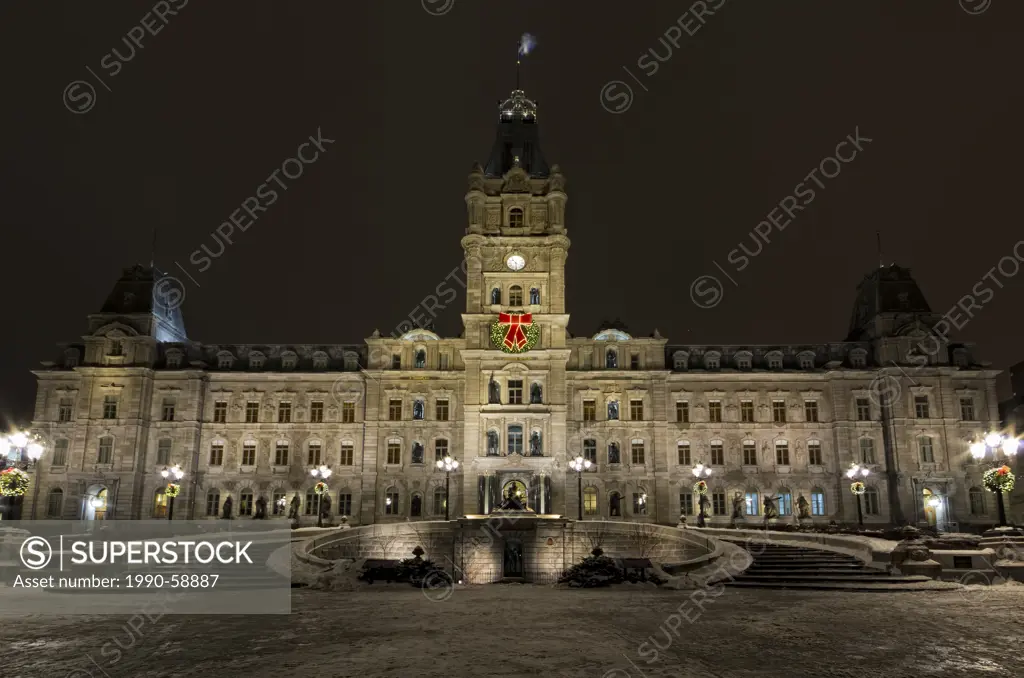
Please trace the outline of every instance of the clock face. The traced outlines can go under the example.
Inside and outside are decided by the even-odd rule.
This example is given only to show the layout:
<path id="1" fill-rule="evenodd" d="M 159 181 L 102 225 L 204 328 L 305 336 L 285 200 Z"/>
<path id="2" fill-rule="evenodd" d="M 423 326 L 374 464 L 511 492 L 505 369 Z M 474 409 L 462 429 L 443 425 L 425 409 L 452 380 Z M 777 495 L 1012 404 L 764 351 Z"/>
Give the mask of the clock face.
<path id="1" fill-rule="evenodd" d="M 526 262 L 522 255 L 514 254 L 507 257 L 506 264 L 509 269 L 513 271 L 518 271 L 524 268 Z"/>

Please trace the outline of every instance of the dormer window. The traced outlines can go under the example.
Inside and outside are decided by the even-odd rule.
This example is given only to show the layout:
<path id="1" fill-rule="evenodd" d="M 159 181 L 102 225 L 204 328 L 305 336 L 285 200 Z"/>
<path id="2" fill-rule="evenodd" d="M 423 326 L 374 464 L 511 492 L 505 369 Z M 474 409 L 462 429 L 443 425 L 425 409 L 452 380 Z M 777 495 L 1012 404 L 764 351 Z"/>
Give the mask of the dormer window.
<path id="1" fill-rule="evenodd" d="M 232 369 L 234 358 L 230 353 L 224 352 L 219 354 L 218 353 L 217 363 L 219 369 Z"/>
<path id="2" fill-rule="evenodd" d="M 123 342 L 119 339 L 110 339 L 108 347 L 108 356 L 116 357 L 124 355 L 123 346 Z"/>
<path id="3" fill-rule="evenodd" d="M 510 209 L 508 213 L 508 224 L 510 228 L 520 228 L 524 226 L 524 211 L 520 208 L 516 207 Z"/>
<path id="4" fill-rule="evenodd" d="M 74 349 L 70 349 L 65 352 L 64 357 L 64 368 L 73 368 L 78 366 L 79 362 L 79 354 L 77 350 Z"/>
<path id="5" fill-rule="evenodd" d="M 523 306 L 523 288 L 517 285 L 513 285 L 509 290 L 509 306 Z"/>
<path id="6" fill-rule="evenodd" d="M 175 350 L 166 352 L 166 364 L 169 369 L 176 369 L 180 368 L 182 361 L 182 352 Z"/>
<path id="7" fill-rule="evenodd" d="M 358 358 L 357 354 L 349 352 L 344 353 L 344 369 L 347 371 L 354 371 L 358 369 Z"/>
<path id="8" fill-rule="evenodd" d="M 961 348 L 953 350 L 953 365 L 959 368 L 967 368 L 969 363 L 967 351 Z"/>
<path id="9" fill-rule="evenodd" d="M 737 369 L 744 370 L 750 370 L 752 366 L 752 355 L 748 352 L 745 351 L 739 352 L 735 355 L 735 361 Z"/>
<path id="10" fill-rule="evenodd" d="M 249 355 L 249 364 L 252 369 L 263 369 L 265 362 L 265 357 L 262 353 L 258 352 L 254 352 Z"/>
<path id="11" fill-rule="evenodd" d="M 863 349 L 855 349 L 849 353 L 849 359 L 851 367 L 856 368 L 864 368 L 866 365 L 866 351 Z"/>
<path id="12" fill-rule="evenodd" d="M 800 369 L 807 370 L 814 369 L 814 354 L 810 352 L 803 352 L 798 357 Z"/>
<path id="13" fill-rule="evenodd" d="M 287 352 L 282 355 L 282 369 L 289 370 L 294 369 L 297 364 L 297 355 L 291 352 Z"/>
<path id="14" fill-rule="evenodd" d="M 718 370 L 720 367 L 720 354 L 716 352 L 708 352 L 704 358 L 704 365 L 707 370 Z"/>
<path id="15" fill-rule="evenodd" d="M 775 370 L 781 370 L 783 367 L 783 357 L 781 353 L 782 352 L 774 351 L 766 354 L 765 358 L 768 369 Z"/>
<path id="16" fill-rule="evenodd" d="M 314 369 L 322 370 L 328 368 L 328 357 L 326 353 L 322 352 L 316 352 L 313 356 L 313 365 Z"/>
<path id="17" fill-rule="evenodd" d="M 676 370 L 686 370 L 688 366 L 688 354 L 682 351 L 678 351 L 673 354 L 673 368 Z"/>

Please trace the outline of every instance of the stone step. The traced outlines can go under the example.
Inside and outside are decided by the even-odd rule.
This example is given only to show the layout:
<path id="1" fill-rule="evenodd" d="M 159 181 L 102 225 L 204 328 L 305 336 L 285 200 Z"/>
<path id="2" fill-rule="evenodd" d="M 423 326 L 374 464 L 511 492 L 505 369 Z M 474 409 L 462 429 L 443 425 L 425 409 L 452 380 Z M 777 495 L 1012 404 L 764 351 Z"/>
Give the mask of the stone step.
<path id="1" fill-rule="evenodd" d="M 805 569 L 777 568 L 764 568 L 753 566 L 745 571 L 744 574 L 759 575 L 789 575 L 812 576 L 819 575 L 872 576 L 885 575 L 886 571 L 867 568 L 809 568 Z"/>
<path id="2" fill-rule="evenodd" d="M 927 590 L 944 590 L 948 588 L 956 588 L 955 584 L 950 587 L 936 586 L 936 581 L 905 583 L 875 582 L 811 582 L 807 583 L 793 582 L 755 582 L 734 580 L 725 582 L 726 586 L 741 588 L 811 590 L 824 591 L 875 592 L 905 592 Z"/>
<path id="3" fill-rule="evenodd" d="M 877 581 L 891 583 L 905 583 L 927 581 L 932 581 L 928 577 L 917 575 L 909 575 L 905 576 L 889 575 L 883 571 L 875 573 L 861 573 L 853 575 L 845 574 L 812 575 L 798 574 L 751 574 L 745 573 L 737 575 L 735 579 L 745 581 L 772 582 L 848 582 Z"/>
<path id="4" fill-rule="evenodd" d="M 862 565 L 861 561 L 855 560 L 825 559 L 801 559 L 797 560 L 783 559 L 767 559 L 755 558 L 753 563 L 763 565 L 776 565 L 782 567 L 795 567 L 819 565 Z"/>

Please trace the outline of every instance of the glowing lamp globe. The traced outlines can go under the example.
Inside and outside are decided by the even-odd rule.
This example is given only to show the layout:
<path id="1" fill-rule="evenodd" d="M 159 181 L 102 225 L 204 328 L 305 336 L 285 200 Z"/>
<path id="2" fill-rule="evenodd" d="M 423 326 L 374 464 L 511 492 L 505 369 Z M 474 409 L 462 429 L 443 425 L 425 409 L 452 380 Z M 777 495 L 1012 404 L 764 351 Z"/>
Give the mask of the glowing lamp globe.
<path id="1" fill-rule="evenodd" d="M 996 448 L 1000 446 L 1003 441 L 1002 436 L 997 433 L 992 432 L 985 437 L 984 441 L 987 446 L 991 448 Z"/>
<path id="2" fill-rule="evenodd" d="M 25 446 L 28 442 L 28 438 L 26 434 L 22 432 L 16 432 L 10 436 L 10 444 L 17 448 L 21 448 Z"/>
<path id="3" fill-rule="evenodd" d="M 1016 438 L 1005 438 L 1002 443 L 1002 452 L 1007 456 L 1015 455 L 1018 452 L 1019 442 Z"/>
<path id="4" fill-rule="evenodd" d="M 40 443 L 33 442 L 27 446 L 27 454 L 30 459 L 34 461 L 38 461 L 42 456 L 44 451 L 44 447 Z"/>
<path id="5" fill-rule="evenodd" d="M 986 450 L 986 444 L 983 442 L 975 442 L 970 445 L 969 451 L 971 455 L 976 459 L 981 459 L 985 456 Z"/>

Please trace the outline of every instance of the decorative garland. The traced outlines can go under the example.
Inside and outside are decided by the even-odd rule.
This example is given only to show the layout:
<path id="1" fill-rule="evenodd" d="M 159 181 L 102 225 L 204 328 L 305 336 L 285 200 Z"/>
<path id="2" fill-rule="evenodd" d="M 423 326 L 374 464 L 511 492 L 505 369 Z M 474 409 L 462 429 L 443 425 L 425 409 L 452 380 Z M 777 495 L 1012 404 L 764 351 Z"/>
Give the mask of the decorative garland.
<path id="1" fill-rule="evenodd" d="M 322 482 L 318 482 L 314 487 L 314 493 L 317 495 L 323 495 L 328 493 L 329 489 L 326 483 Z"/>
<path id="2" fill-rule="evenodd" d="M 857 482 L 852 483 L 850 487 L 851 492 L 855 495 L 863 495 L 866 491 L 866 487 L 864 483 L 860 481 L 855 481 Z"/>
<path id="3" fill-rule="evenodd" d="M 705 480 L 699 480 L 694 484 L 693 488 L 693 492 L 701 496 L 706 495 L 708 491 L 708 486 Z"/>
<path id="4" fill-rule="evenodd" d="M 538 342 L 540 335 L 540 327 L 532 321 L 532 314 L 526 313 L 500 313 L 498 318 L 491 326 L 491 340 L 493 345 L 507 353 L 521 353 L 531 350 Z"/>
<path id="5" fill-rule="evenodd" d="M 7 496 L 23 496 L 26 492 L 29 485 L 29 477 L 27 473 L 19 469 L 13 468 L 8 468 L 0 472 L 0 495 Z"/>
<path id="6" fill-rule="evenodd" d="M 996 493 L 1008 493 L 1012 491 L 1015 485 L 1015 475 L 1007 464 L 1000 467 L 990 469 L 983 474 L 983 484 L 987 490 Z"/>
<path id="7" fill-rule="evenodd" d="M 175 483 L 171 483 L 166 486 L 165 495 L 170 498 L 177 497 L 180 493 L 180 485 Z"/>

